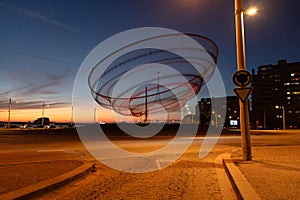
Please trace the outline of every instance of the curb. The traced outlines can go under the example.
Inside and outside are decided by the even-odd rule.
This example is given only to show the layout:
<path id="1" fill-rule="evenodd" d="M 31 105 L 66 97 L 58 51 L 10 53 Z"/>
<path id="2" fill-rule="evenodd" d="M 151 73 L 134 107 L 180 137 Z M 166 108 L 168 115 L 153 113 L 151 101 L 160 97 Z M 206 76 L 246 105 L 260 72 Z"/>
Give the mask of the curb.
<path id="1" fill-rule="evenodd" d="M 223 164 L 223 160 L 229 158 L 230 158 L 231 154 L 227 153 L 225 153 L 220 155 L 215 158 L 215 166 L 218 183 L 222 198 L 222 200 L 231 200 L 236 199 L 236 195 L 229 178 L 225 178 L 228 176 L 224 166 Z"/>
<path id="2" fill-rule="evenodd" d="M 225 158 L 227 159 L 223 159 L 222 163 L 227 175 L 236 194 L 237 198 L 237 199 L 250 200 L 262 200 L 250 184 L 245 177 L 234 163 L 232 159 L 230 158 Z"/>
<path id="3" fill-rule="evenodd" d="M 300 130 L 294 129 L 290 129 L 286 130 L 250 130 L 251 135 L 288 135 L 299 134 L 299 132 Z"/>
<path id="4" fill-rule="evenodd" d="M 77 168 L 71 171 L 56 177 L 46 180 L 40 182 L 8 193 L 1 195 L 0 194 L 0 199 L 32 199 L 36 197 L 40 196 L 45 193 L 52 191 L 67 184 L 74 181 L 87 175 L 95 170 L 95 167 L 93 163 L 81 161 L 83 164 Z"/>

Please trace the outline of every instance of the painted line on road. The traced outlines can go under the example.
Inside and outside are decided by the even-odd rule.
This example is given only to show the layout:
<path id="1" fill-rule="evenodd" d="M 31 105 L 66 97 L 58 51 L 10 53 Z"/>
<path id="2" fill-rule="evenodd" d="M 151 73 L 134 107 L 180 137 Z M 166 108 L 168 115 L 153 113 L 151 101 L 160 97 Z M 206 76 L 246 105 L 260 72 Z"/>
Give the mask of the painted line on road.
<path id="1" fill-rule="evenodd" d="M 160 160 L 156 159 L 156 163 L 159 169 L 160 170 L 161 170 L 161 166 L 159 161 Z"/>
<path id="2" fill-rule="evenodd" d="M 66 150 L 62 149 L 47 149 L 43 150 L 38 150 L 37 152 L 41 153 L 46 152 L 63 152 Z"/>

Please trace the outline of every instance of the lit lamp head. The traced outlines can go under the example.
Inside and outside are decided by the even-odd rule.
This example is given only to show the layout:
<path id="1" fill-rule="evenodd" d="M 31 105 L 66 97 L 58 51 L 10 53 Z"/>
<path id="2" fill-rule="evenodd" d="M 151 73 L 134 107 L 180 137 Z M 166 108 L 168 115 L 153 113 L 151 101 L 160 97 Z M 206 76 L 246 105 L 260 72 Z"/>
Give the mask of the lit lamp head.
<path id="1" fill-rule="evenodd" d="M 247 9 L 244 13 L 248 15 L 255 15 L 257 13 L 257 9 L 253 7 L 254 8 Z"/>

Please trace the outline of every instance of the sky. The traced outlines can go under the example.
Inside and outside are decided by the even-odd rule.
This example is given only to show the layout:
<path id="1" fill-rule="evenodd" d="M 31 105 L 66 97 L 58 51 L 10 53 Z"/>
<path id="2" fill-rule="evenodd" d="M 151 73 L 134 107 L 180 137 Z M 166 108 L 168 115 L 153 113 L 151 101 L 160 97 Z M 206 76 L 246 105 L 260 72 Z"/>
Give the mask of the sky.
<path id="1" fill-rule="evenodd" d="M 41 116 L 42 104 L 46 103 L 45 115 L 57 122 L 70 122 L 72 113 L 72 93 L 75 76 L 82 62 L 93 48 L 106 39 L 123 31 L 141 27 L 162 27 L 185 33 L 193 33 L 206 36 L 211 39 L 218 45 L 219 51 L 217 66 L 225 83 L 227 95 L 233 95 L 232 75 L 237 69 L 235 43 L 234 0 L 106 0 L 100 1 L 86 0 L 0 0 L 0 117 L 0 121 L 7 121 L 8 112 L 8 99 L 12 98 L 12 121 L 32 121 Z M 276 64 L 278 60 L 285 59 L 289 62 L 300 61 L 300 16 L 299 12 L 300 6 L 300 0 L 243 0 L 243 6 L 244 10 L 254 5 L 259 10 L 255 16 L 245 16 L 245 34 L 247 69 L 251 71 L 261 65 Z M 96 117 L 98 121 L 111 121 L 112 113 L 100 107 Z M 199 98 L 208 97 L 205 89 L 199 93 Z"/>

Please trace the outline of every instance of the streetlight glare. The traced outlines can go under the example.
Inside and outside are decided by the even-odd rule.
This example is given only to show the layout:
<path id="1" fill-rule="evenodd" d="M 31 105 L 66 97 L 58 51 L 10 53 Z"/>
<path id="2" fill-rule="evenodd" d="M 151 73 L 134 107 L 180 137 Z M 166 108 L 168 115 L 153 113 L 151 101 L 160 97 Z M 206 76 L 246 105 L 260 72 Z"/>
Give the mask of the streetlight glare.
<path id="1" fill-rule="evenodd" d="M 253 7 L 254 8 L 247 9 L 245 12 L 245 14 L 250 15 L 255 15 L 257 13 L 257 9 Z"/>

